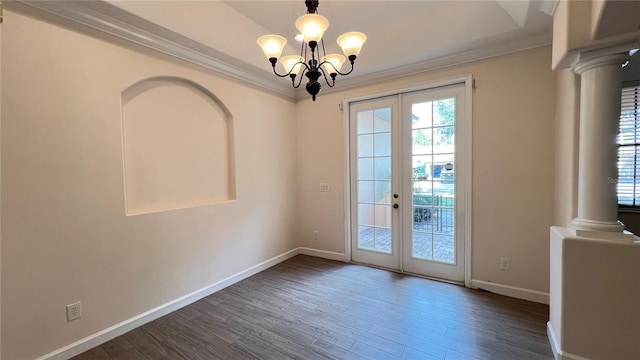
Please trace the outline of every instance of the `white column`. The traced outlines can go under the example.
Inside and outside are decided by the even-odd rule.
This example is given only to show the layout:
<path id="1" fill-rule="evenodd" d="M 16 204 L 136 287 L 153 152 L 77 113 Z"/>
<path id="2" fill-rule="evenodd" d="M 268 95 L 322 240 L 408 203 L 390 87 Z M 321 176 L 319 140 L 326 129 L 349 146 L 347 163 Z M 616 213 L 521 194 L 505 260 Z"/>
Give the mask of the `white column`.
<path id="1" fill-rule="evenodd" d="M 617 149 L 616 138 L 619 126 L 621 91 L 621 66 L 629 57 L 627 53 L 619 53 L 581 59 L 574 68 L 575 72 L 581 76 L 580 107 L 579 162 L 578 189 L 578 215 L 571 223 L 574 228 L 581 230 L 620 232 L 624 230 L 624 225 L 618 221 L 618 209 L 616 189 L 617 169 Z"/>

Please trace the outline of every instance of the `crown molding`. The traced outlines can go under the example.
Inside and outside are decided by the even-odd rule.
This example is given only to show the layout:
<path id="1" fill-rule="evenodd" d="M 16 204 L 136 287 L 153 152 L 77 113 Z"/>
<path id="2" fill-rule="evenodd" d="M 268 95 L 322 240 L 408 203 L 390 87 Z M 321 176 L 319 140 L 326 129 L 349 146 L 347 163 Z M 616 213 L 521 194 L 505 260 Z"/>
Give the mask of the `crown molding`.
<path id="1" fill-rule="evenodd" d="M 516 39 L 509 41 L 499 42 L 491 46 L 486 46 L 448 56 L 424 61 L 360 76 L 344 79 L 340 79 L 340 83 L 335 88 L 323 89 L 320 95 L 329 93 L 342 91 L 354 88 L 395 79 L 444 68 L 468 63 L 507 54 L 550 45 L 551 43 L 551 33 L 540 33 L 524 38 Z M 305 93 L 298 92 L 298 100 L 306 98 Z"/>
<path id="2" fill-rule="evenodd" d="M 8 9 L 32 13 L 28 10 L 33 9 L 44 12 L 64 24 L 78 24 L 118 38 L 191 63 L 237 80 L 246 85 L 261 88 L 293 101 L 304 99 L 308 97 L 305 90 L 292 88 L 289 82 L 279 81 L 269 72 L 261 70 L 250 64 L 239 61 L 228 55 L 130 13 L 105 1 L 44 1 L 19 0 L 6 3 Z M 322 94 L 336 92 L 443 68 L 467 63 L 510 53 L 551 44 L 551 34 L 542 32 L 525 38 L 506 41 L 498 41 L 495 45 L 485 46 L 452 55 L 379 71 L 363 75 L 340 79 L 338 88 L 323 88 Z M 78 31 L 87 31 L 85 27 Z"/>
<path id="3" fill-rule="evenodd" d="M 54 15 L 57 21 L 62 19 L 66 22 L 83 25 L 88 27 L 124 40 L 194 64 L 227 76 L 251 86 L 255 86 L 275 93 L 291 100 L 296 99 L 296 91 L 287 83 L 274 81 L 273 77 L 270 72 L 260 70 L 249 64 L 241 62 L 219 51 L 185 37 L 128 12 L 105 1 L 40 1 L 18 0 L 5 3 L 8 9 L 19 11 L 24 11 L 33 14 L 30 8 L 42 11 L 50 15 Z"/>

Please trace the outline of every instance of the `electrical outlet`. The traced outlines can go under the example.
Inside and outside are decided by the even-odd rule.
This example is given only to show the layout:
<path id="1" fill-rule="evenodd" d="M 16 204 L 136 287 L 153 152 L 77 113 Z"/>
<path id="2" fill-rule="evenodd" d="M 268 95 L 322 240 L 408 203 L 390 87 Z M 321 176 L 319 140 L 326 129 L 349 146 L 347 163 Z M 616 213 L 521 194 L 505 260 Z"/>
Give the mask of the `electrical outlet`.
<path id="1" fill-rule="evenodd" d="M 70 304 L 66 306 L 67 312 L 67 322 L 72 321 L 81 317 L 82 317 L 81 302 L 75 302 L 77 303 Z"/>
<path id="2" fill-rule="evenodd" d="M 501 270 L 510 271 L 511 269 L 511 262 L 510 258 L 501 258 L 500 266 Z"/>
<path id="3" fill-rule="evenodd" d="M 313 239 L 316 241 L 319 240 L 319 233 L 318 231 L 314 231 L 313 235 Z"/>

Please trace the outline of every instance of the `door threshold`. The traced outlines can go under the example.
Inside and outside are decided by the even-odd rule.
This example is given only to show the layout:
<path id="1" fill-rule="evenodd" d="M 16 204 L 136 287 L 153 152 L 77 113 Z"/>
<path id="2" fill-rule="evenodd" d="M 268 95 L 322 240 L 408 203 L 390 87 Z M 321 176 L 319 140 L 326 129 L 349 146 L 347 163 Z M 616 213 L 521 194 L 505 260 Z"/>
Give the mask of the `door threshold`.
<path id="1" fill-rule="evenodd" d="M 349 263 L 387 271 L 411 276 L 441 282 L 450 284 L 454 285 L 465 286 L 464 282 L 461 282 L 444 279 L 429 276 L 415 273 L 407 272 L 397 269 L 388 268 L 380 266 L 359 262 L 351 260 Z"/>

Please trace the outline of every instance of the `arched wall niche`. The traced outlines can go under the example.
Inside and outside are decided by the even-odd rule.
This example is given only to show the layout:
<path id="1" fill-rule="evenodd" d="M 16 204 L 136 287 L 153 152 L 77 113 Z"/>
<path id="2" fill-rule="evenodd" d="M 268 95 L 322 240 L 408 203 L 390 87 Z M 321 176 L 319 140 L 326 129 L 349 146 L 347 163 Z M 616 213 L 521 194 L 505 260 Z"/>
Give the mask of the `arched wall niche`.
<path id="1" fill-rule="evenodd" d="M 126 215 L 135 215 L 215 204 L 236 200 L 233 117 L 223 103 L 212 93 L 202 86 L 190 80 L 176 77 L 163 76 L 145 79 L 130 86 L 121 93 L 122 119 L 122 141 L 125 193 Z"/>

